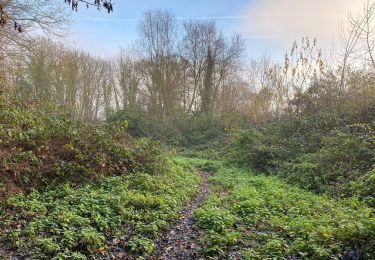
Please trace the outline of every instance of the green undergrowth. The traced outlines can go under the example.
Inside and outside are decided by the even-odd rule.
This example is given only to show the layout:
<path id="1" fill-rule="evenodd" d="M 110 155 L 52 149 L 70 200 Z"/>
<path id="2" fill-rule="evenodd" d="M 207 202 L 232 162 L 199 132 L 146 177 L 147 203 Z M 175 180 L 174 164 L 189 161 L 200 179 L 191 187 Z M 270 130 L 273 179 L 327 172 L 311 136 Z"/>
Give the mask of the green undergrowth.
<path id="1" fill-rule="evenodd" d="M 176 159 L 171 163 L 172 170 L 156 174 L 150 174 L 139 172 L 132 175 L 108 177 L 99 182 L 75 188 L 68 184 L 42 192 L 34 191 L 27 195 L 19 195 L 8 198 L 0 217 L 3 231 L 1 235 L 1 240 L 8 245 L 36 259 L 80 259 L 93 258 L 100 253 L 105 254 L 113 245 L 113 241 L 116 241 L 116 246 L 125 252 L 129 256 L 146 255 L 151 254 L 154 249 L 153 239 L 163 230 L 164 230 L 178 217 L 178 213 L 189 198 L 193 197 L 199 189 L 200 179 L 192 167 L 185 164 L 180 160 Z"/>
<path id="2" fill-rule="evenodd" d="M 248 170 L 226 167 L 222 163 L 198 160 L 189 162 L 200 166 L 204 169 L 216 171 L 214 176 L 210 178 L 210 197 L 193 215 L 199 228 L 204 230 L 205 234 L 200 243 L 206 256 L 237 257 L 240 255 L 243 259 L 344 259 L 370 259 L 375 253 L 375 216 L 373 210 L 367 207 L 356 199 L 337 200 L 324 196 L 319 196 L 288 184 L 275 177 L 257 175 Z"/>

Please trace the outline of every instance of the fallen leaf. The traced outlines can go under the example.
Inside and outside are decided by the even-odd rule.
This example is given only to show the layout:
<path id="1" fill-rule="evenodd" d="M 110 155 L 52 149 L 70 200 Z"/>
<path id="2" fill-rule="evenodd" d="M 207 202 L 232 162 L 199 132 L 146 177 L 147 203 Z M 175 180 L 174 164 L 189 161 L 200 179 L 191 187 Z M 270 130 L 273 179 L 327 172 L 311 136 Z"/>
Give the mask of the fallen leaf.
<path id="1" fill-rule="evenodd" d="M 105 255 L 106 251 L 107 250 L 103 247 L 100 247 L 98 250 L 99 253 L 103 255 Z"/>

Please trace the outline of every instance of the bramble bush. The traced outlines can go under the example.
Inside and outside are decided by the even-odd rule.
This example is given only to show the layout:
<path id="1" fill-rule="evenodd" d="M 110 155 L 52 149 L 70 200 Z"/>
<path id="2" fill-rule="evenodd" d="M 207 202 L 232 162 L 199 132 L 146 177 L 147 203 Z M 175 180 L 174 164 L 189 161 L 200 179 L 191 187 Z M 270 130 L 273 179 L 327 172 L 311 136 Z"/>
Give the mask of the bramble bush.
<path id="1" fill-rule="evenodd" d="M 63 117 L 49 115 L 12 106 L 0 108 L 0 145 L 1 167 L 0 181 L 3 185 L 0 189 L 0 197 L 4 197 L 7 193 L 28 192 L 32 189 L 43 189 L 48 186 L 68 182 L 77 185 L 99 180 L 106 176 L 117 176 L 125 174 L 131 174 L 139 171 L 156 174 L 169 170 L 170 166 L 167 159 L 166 150 L 162 145 L 146 139 L 136 140 L 129 135 L 123 122 L 95 124 L 74 122 Z"/>

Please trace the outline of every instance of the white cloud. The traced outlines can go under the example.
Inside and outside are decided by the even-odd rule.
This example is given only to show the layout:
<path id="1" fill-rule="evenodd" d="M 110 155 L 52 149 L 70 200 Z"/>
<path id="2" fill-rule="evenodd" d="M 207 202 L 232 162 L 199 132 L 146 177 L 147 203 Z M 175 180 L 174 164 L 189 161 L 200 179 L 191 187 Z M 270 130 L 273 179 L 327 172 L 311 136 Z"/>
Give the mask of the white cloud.
<path id="1" fill-rule="evenodd" d="M 339 25 L 347 19 L 349 12 L 357 13 L 363 6 L 363 0 L 255 0 L 246 10 L 243 15 L 247 17 L 242 24 L 242 31 L 250 38 L 254 36 L 266 39 L 273 39 L 274 43 L 284 46 L 304 36 L 308 36 L 312 38 L 316 37 L 320 44 L 327 47 L 337 35 Z"/>

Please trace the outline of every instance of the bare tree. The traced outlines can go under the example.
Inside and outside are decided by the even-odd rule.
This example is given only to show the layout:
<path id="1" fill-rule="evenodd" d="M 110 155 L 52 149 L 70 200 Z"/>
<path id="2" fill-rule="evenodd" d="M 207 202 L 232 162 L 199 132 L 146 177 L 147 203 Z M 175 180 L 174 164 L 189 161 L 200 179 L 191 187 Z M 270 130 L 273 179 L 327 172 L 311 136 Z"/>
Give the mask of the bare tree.
<path id="1" fill-rule="evenodd" d="M 24 47 L 28 45 L 28 43 L 36 33 L 44 33 L 50 35 L 60 35 L 64 24 L 69 21 L 69 17 L 63 3 L 56 0 L 43 0 L 39 1 L 25 0 L 0 0 L 0 6 L 2 22 L 2 26 L 0 26 L 1 34 L 3 38 L 14 44 Z"/>
<path id="2" fill-rule="evenodd" d="M 12 60 L 19 59 L 22 54 L 22 50 L 32 48 L 35 34 L 61 35 L 63 26 L 68 20 L 69 21 L 64 3 L 56 0 L 43 0 L 39 1 L 25 0 L 0 0 L 0 83 L 3 82 L 3 86 L 4 88 L 7 75 L 5 73 L 5 66 L 9 66 Z"/>
<path id="3" fill-rule="evenodd" d="M 161 117 L 172 115 L 178 102 L 177 97 L 178 90 L 177 77 L 179 73 L 177 64 L 179 63 L 177 52 L 177 29 L 175 20 L 172 14 L 166 11 L 158 10 L 154 11 L 147 11 L 144 15 L 144 19 L 139 25 L 140 38 L 139 45 L 139 51 L 141 58 L 141 65 L 143 76 L 143 81 L 147 89 L 149 96 L 149 109 L 152 113 Z"/>
<path id="4" fill-rule="evenodd" d="M 215 38 L 217 38 L 217 29 L 214 21 L 190 21 L 185 23 L 184 24 L 184 36 L 181 48 L 181 54 L 187 66 L 187 75 L 190 80 L 187 84 L 193 88 L 187 89 L 186 93 L 188 102 L 187 113 L 191 113 L 193 110 L 197 110 L 199 108 L 193 106 L 197 104 L 197 98 L 202 97 L 204 86 L 203 88 L 205 77 L 206 79 L 206 84 L 212 85 L 212 75 L 206 73 L 208 63 L 206 59 L 210 58 L 210 65 L 213 66 L 211 45 L 213 44 Z M 210 74 L 212 74 L 214 69 L 212 67 Z M 207 90 L 205 95 L 209 94 Z"/>
<path id="5" fill-rule="evenodd" d="M 340 38 L 342 46 L 341 57 L 342 55 L 340 82 L 340 93 L 344 92 L 347 70 L 351 67 L 353 67 L 365 65 L 373 70 L 375 69 L 375 42 L 374 38 L 375 34 L 375 2 L 368 0 L 366 0 L 361 13 L 355 14 L 350 13 L 348 19 L 347 23 L 340 28 Z"/>
<path id="6" fill-rule="evenodd" d="M 244 49 L 243 40 L 238 35 L 234 35 L 231 39 L 225 39 L 214 21 L 189 21 L 184 24 L 184 35 L 183 42 L 181 46 L 181 54 L 187 65 L 187 74 L 190 79 L 192 87 L 191 92 L 191 96 L 189 96 L 190 104 L 187 112 L 194 110 L 200 110 L 204 113 L 208 113 L 212 111 L 219 96 L 223 97 L 224 93 L 223 89 L 228 81 L 228 78 L 234 75 L 238 64 Z M 198 107 L 193 107 L 194 103 L 195 105 L 198 98 L 200 102 Z"/>
<path id="7" fill-rule="evenodd" d="M 137 97 L 139 93 L 140 85 L 142 76 L 139 70 L 139 64 L 137 60 L 133 57 L 126 55 L 125 51 L 121 50 L 116 62 L 116 78 L 119 86 L 119 90 L 121 94 L 120 97 L 122 101 L 122 109 L 133 108 L 137 107 Z"/>

